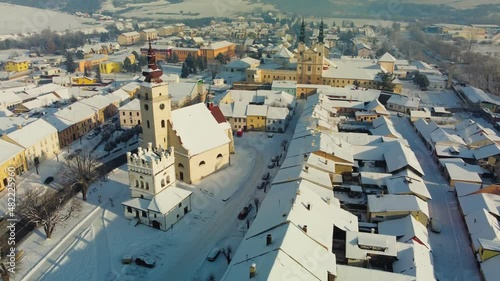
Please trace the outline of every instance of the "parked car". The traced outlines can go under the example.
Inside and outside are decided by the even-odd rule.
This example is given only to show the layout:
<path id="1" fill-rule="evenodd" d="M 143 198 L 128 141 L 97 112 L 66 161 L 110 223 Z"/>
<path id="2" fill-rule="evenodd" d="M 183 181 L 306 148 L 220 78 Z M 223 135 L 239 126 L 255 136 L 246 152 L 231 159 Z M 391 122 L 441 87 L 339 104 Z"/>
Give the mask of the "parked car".
<path id="1" fill-rule="evenodd" d="M 440 233 L 441 231 L 441 223 L 439 219 L 435 218 L 431 218 L 430 222 L 431 230 L 432 232 L 436 233 Z"/>
<path id="2" fill-rule="evenodd" d="M 275 133 L 269 133 L 268 136 L 268 138 L 273 138 L 274 134 Z"/>
<path id="3" fill-rule="evenodd" d="M 50 176 L 48 177 L 44 180 L 44 184 L 47 185 L 51 183 L 54 179 L 54 177 Z"/>
<path id="4" fill-rule="evenodd" d="M 267 172 L 262 176 L 262 180 L 268 180 L 270 176 L 270 174 L 271 173 Z"/>
<path id="5" fill-rule="evenodd" d="M 252 210 L 253 206 L 254 205 L 250 204 L 248 206 L 243 208 L 243 210 L 239 213 L 238 218 L 240 220 L 244 220 L 248 215 L 251 210 Z"/>
<path id="6" fill-rule="evenodd" d="M 90 140 L 96 137 L 96 134 L 93 133 L 86 136 L 88 137 L 85 137 L 89 140 Z"/>
<path id="7" fill-rule="evenodd" d="M 277 162 L 279 160 L 279 156 L 273 156 L 271 159 L 272 162 Z"/>
<path id="8" fill-rule="evenodd" d="M 135 259 L 135 262 L 137 265 L 149 268 L 153 268 L 155 265 L 156 261 L 152 259 L 142 256 L 140 256 Z"/>
<path id="9" fill-rule="evenodd" d="M 399 112 L 400 113 L 397 113 L 398 118 L 399 117 L 403 117 L 403 114 Z"/>
<path id="10" fill-rule="evenodd" d="M 77 149 L 73 152 L 78 155 L 79 154 L 82 152 L 82 149 Z"/>
<path id="11" fill-rule="evenodd" d="M 211 262 L 215 260 L 220 253 L 220 248 L 216 247 L 212 249 L 209 253 L 207 257 L 207 260 Z"/>
<path id="12" fill-rule="evenodd" d="M 268 181 L 262 181 L 258 186 L 257 184 L 257 189 L 262 189 L 268 185 Z"/>
<path id="13" fill-rule="evenodd" d="M 271 169 L 275 167 L 276 163 L 272 161 L 270 161 L 267 166 L 270 170 Z"/>

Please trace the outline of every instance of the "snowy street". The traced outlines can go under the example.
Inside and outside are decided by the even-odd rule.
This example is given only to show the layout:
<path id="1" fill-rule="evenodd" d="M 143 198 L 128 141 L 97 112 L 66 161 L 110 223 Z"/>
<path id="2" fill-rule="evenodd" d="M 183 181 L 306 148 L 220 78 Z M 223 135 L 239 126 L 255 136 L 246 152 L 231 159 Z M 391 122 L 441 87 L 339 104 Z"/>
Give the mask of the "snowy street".
<path id="1" fill-rule="evenodd" d="M 429 231 L 429 233 L 434 259 L 436 278 L 441 281 L 450 281 L 467 280 L 480 281 L 480 275 L 470 244 L 464 224 L 461 218 L 457 200 L 453 192 L 450 192 L 450 187 L 440 172 L 432 157 L 431 153 L 424 145 L 407 118 L 402 118 L 393 116 L 392 119 L 396 129 L 409 143 L 425 173 L 424 179 L 432 198 L 429 202 L 429 209 L 431 217 L 436 217 L 441 221 L 442 227 L 441 233 L 437 234 Z"/>
<path id="2" fill-rule="evenodd" d="M 301 111 L 302 102 L 285 134 L 275 134 L 271 139 L 265 132 L 247 132 L 241 138 L 235 137 L 236 152 L 231 158 L 231 166 L 212 175 L 193 185 L 182 185 L 193 193 L 192 200 L 192 210 L 171 229 L 165 232 L 143 225 L 131 226 L 130 221 L 124 218 L 122 202 L 130 198 L 126 165 L 113 171 L 108 182 L 98 182 L 89 197 L 89 204 L 86 203 L 80 215 L 65 226 L 55 231 L 54 238 L 49 241 L 45 240 L 43 233 L 32 234 L 22 246 L 29 251 L 36 248 L 36 244 L 47 245 L 44 257 L 42 249 L 39 249 L 41 262 L 31 261 L 30 272 L 23 272 L 24 280 L 91 280 L 163 280 L 167 276 L 175 276 L 175 280 L 205 280 L 212 274 L 217 278 L 221 277 L 227 267 L 227 263 L 222 253 L 214 262 L 206 262 L 206 256 L 213 247 L 225 248 L 230 246 L 234 255 L 246 231 L 256 215 L 255 200 L 262 202 L 266 193 L 257 187 L 263 174 L 269 170 L 272 179 L 278 168 L 268 169 L 267 165 L 271 157 L 284 153 L 281 144 L 284 139 L 290 140 Z M 142 255 L 155 259 L 157 264 L 151 270 L 134 264 L 128 265 L 121 264 L 121 257 L 128 254 L 135 256 Z M 249 204 L 255 205 L 246 220 L 238 220 L 238 213 Z M 97 201 L 97 194 L 101 194 L 104 200 L 100 205 Z M 112 207 L 107 197 L 113 198 L 114 203 Z"/>

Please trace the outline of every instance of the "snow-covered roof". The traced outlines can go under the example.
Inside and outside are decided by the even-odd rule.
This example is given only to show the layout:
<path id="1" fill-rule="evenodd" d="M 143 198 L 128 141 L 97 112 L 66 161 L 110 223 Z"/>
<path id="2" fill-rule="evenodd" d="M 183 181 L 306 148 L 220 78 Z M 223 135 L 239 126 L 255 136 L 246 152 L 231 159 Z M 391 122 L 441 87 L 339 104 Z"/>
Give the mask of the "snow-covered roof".
<path id="1" fill-rule="evenodd" d="M 2 164 L 8 161 L 13 157 L 24 151 L 24 148 L 1 139 L 0 140 L 0 163 Z"/>
<path id="2" fill-rule="evenodd" d="M 397 95 L 392 95 L 387 102 L 387 104 L 393 104 L 405 107 L 406 108 L 411 108 L 416 109 L 419 107 L 420 101 L 418 98 L 409 98 L 405 96 L 399 95 L 395 94 Z"/>
<path id="3" fill-rule="evenodd" d="M 297 83 L 296 81 L 282 80 L 273 80 L 272 85 L 272 89 L 279 88 L 296 89 L 297 87 Z"/>
<path id="4" fill-rule="evenodd" d="M 129 111 L 134 110 L 139 111 L 140 109 L 140 103 L 139 99 L 133 99 L 133 100 L 120 107 L 119 110 L 125 110 Z"/>
<path id="5" fill-rule="evenodd" d="M 416 279 L 407 275 L 385 271 L 375 270 L 361 267 L 337 264 L 337 274 L 336 281 L 347 281 L 360 280 L 381 281 L 385 281 L 389 280 L 394 281 L 413 281 Z"/>
<path id="6" fill-rule="evenodd" d="M 332 189 L 332 184 L 329 173 L 305 165 L 303 166 L 295 166 L 287 168 L 280 169 L 274 178 L 272 185 L 276 184 L 294 181 L 295 182 L 298 180 L 303 179 L 314 183 L 329 189 Z"/>
<path id="7" fill-rule="evenodd" d="M 80 102 L 83 104 L 87 105 L 96 110 L 100 110 L 104 109 L 110 105 L 111 104 L 115 103 L 119 103 L 120 99 L 119 97 L 112 95 L 107 94 L 109 95 L 95 95 L 89 98 L 82 99 L 78 102 Z"/>
<path id="8" fill-rule="evenodd" d="M 290 222 L 287 222 L 268 230 L 252 236 L 246 235 L 232 259 L 230 264 L 221 280 L 223 281 L 244 280 L 249 278 L 249 265 L 255 265 L 257 273 L 255 280 L 278 280 L 285 276 L 291 272 L 299 273 L 304 280 L 316 280 L 325 281 L 329 280 L 329 275 L 337 275 L 336 268 L 336 257 L 332 252 L 309 236 L 298 226 Z M 272 241 L 269 246 L 266 242 L 269 234 Z M 310 261 L 314 259 L 316 262 L 312 266 Z M 314 258 L 320 255 L 321 259 Z"/>
<path id="9" fill-rule="evenodd" d="M 468 195 L 473 193 L 477 191 L 482 188 L 481 184 L 473 183 L 457 182 L 455 185 L 455 191 L 458 197 L 460 197 Z"/>
<path id="10" fill-rule="evenodd" d="M 467 86 L 465 87 L 459 87 L 462 91 L 471 102 L 476 103 L 483 103 L 481 102 L 489 103 L 497 105 L 500 105 L 500 98 L 492 95 L 483 91 L 483 90 L 471 86 Z"/>
<path id="11" fill-rule="evenodd" d="M 478 193 L 476 194 L 472 194 L 464 196 L 458 198 L 463 215 L 466 216 L 476 211 L 483 209 L 498 216 L 500 215 L 500 197 L 499 195 L 483 193 Z"/>
<path id="12" fill-rule="evenodd" d="M 16 142 L 25 148 L 29 148 L 43 140 L 51 136 L 52 134 L 57 133 L 57 129 L 43 119 L 39 119 L 7 135 L 8 137 Z"/>
<path id="13" fill-rule="evenodd" d="M 434 273 L 433 255 L 432 254 L 427 247 L 418 243 L 414 241 L 409 243 L 397 243 L 398 252 L 397 256 L 397 260 L 393 264 L 393 272 L 401 273 L 415 277 L 417 281 L 431 281 L 436 280 Z"/>
<path id="14" fill-rule="evenodd" d="M 346 238 L 345 257 L 348 259 L 365 260 L 371 255 L 394 257 L 394 259 L 397 255 L 396 240 L 395 236 L 371 233 L 367 233 L 354 231 L 346 231 Z M 373 247 L 375 248 L 384 249 L 382 250 L 375 250 L 369 249 Z"/>
<path id="15" fill-rule="evenodd" d="M 268 106 L 266 105 L 259 105 L 249 104 L 247 107 L 247 116 L 267 116 Z"/>
<path id="16" fill-rule="evenodd" d="M 445 163 L 444 165 L 450 178 L 450 180 L 479 183 L 483 182 L 479 174 L 478 175 L 479 166 L 467 164 L 466 163 L 462 164 L 458 163 Z"/>
<path id="17" fill-rule="evenodd" d="M 378 59 L 379 62 L 391 62 L 395 63 L 396 62 L 396 58 L 395 58 L 389 53 L 387 52 Z"/>
<path id="18" fill-rule="evenodd" d="M 74 123 L 76 123 L 84 120 L 87 119 L 96 114 L 96 110 L 91 107 L 90 106 L 80 102 L 76 102 L 54 113 L 55 116 L 65 119 Z"/>
<path id="19" fill-rule="evenodd" d="M 485 281 L 496 281 L 498 278 L 498 270 L 500 267 L 500 256 L 495 256 L 493 257 L 488 259 L 480 263 L 481 271 Z"/>
<path id="20" fill-rule="evenodd" d="M 377 186 L 381 187 L 386 185 L 386 179 L 392 177 L 392 174 L 385 173 L 369 172 L 361 172 L 359 173 L 360 177 L 360 184 L 363 185 Z"/>
<path id="21" fill-rule="evenodd" d="M 500 239 L 500 225 L 499 221 L 498 216 L 489 212 L 485 209 L 480 209 L 469 214 L 465 216 L 465 222 L 473 244 L 475 250 L 478 250 L 480 245 L 479 239 L 488 239 L 486 240 Z"/>
<path id="22" fill-rule="evenodd" d="M 386 184 L 389 194 L 411 194 L 417 196 L 423 200 L 426 201 L 431 199 L 431 196 L 423 179 L 416 175 L 411 177 L 409 176 L 397 176 L 386 179 Z"/>
<path id="23" fill-rule="evenodd" d="M 232 61 L 225 65 L 226 68 L 248 68 L 254 65 L 260 65 L 260 61 L 259 60 L 248 57 L 237 60 L 233 61 Z"/>
<path id="24" fill-rule="evenodd" d="M 416 220 L 413 216 L 409 215 L 402 218 L 388 220 L 378 223 L 378 233 L 387 235 L 391 235 L 396 236 L 397 240 L 401 242 L 407 243 L 413 240 L 418 243 L 421 243 L 425 246 L 430 250 L 431 249 L 429 236 L 427 228 Z"/>
<path id="25" fill-rule="evenodd" d="M 353 153 L 350 144 L 338 137 L 332 134 L 322 132 L 303 137 L 297 138 L 292 139 L 288 148 L 287 156 L 294 156 L 299 155 L 303 156 L 308 153 L 321 152 L 327 153 L 335 157 L 340 159 L 339 162 L 346 163 L 354 163 Z"/>
<path id="26" fill-rule="evenodd" d="M 402 136 L 395 128 L 392 124 L 392 122 L 385 122 L 381 124 L 377 126 L 376 127 L 374 123 L 374 128 L 373 128 L 369 130 L 372 135 L 388 137 L 402 138 Z M 386 117 L 380 117 L 374 120 L 375 121 Z"/>
<path id="27" fill-rule="evenodd" d="M 451 146 L 449 145 L 435 145 L 435 152 L 438 157 L 448 157 L 455 158 L 470 159 L 474 159 L 474 151 L 467 147 L 460 145 Z"/>
<path id="28" fill-rule="evenodd" d="M 149 210 L 148 209 L 148 205 L 150 204 L 150 200 L 149 200 L 142 198 L 133 198 L 129 200 L 123 202 L 122 205 L 129 206 L 133 208 L 138 209 L 145 211 Z"/>
<path id="29" fill-rule="evenodd" d="M 178 204 L 188 197 L 192 194 L 192 192 L 184 189 L 182 189 L 176 186 L 170 186 L 154 196 L 147 208 L 151 211 L 163 214 L 167 214 L 169 212 L 174 208 L 178 206 Z"/>
<path id="30" fill-rule="evenodd" d="M 384 158 L 386 162 L 387 167 L 387 171 L 391 173 L 405 167 L 410 167 L 422 176 L 424 175 L 424 172 L 412 150 L 409 147 L 405 146 L 398 142 L 393 142 L 388 146 L 384 153 Z"/>
<path id="31" fill-rule="evenodd" d="M 473 150 L 474 157 L 479 160 L 480 159 L 485 159 L 489 157 L 495 156 L 500 154 L 500 145 L 498 144 L 489 144 L 491 145 L 484 146 Z"/>
<path id="32" fill-rule="evenodd" d="M 173 128 L 177 136 L 179 137 L 183 147 L 188 151 L 189 155 L 196 155 L 229 143 L 230 140 L 226 133 L 219 125 L 206 106 L 202 103 L 197 104 L 181 108 L 172 111 L 172 118 Z"/>
<path id="33" fill-rule="evenodd" d="M 420 211 L 428 217 L 426 218 L 430 218 L 428 206 L 427 202 L 424 201 L 417 197 L 413 195 L 393 195 L 390 194 L 386 195 L 368 195 L 368 209 L 373 213 L 389 212 L 412 211 Z"/>
<path id="34" fill-rule="evenodd" d="M 439 127 L 434 121 L 430 121 L 429 123 L 423 119 L 417 119 L 419 120 L 415 121 L 414 125 L 417 130 L 427 142 L 428 141 L 429 143 L 430 139 L 430 134 L 439 128 Z"/>
<path id="35" fill-rule="evenodd" d="M 5 107 L 7 107 L 11 105 L 20 103 L 23 101 L 20 96 L 11 91 L 7 91 L 2 91 L 0 94 L 0 106 Z"/>
<path id="36" fill-rule="evenodd" d="M 268 109 L 266 119 L 270 119 L 285 120 L 287 117 L 289 113 L 289 112 L 288 108 L 284 107 L 273 107 L 269 106 Z"/>
<path id="37" fill-rule="evenodd" d="M 223 40 L 225 41 L 213 42 L 215 43 L 210 43 L 207 45 L 201 46 L 200 49 L 218 50 L 219 49 L 235 45 L 236 44 Z"/>
<path id="38" fill-rule="evenodd" d="M 50 114 L 43 117 L 43 118 L 60 132 L 66 129 L 72 125 L 76 123 L 74 122 L 61 117 L 54 115 Z"/>
<path id="39" fill-rule="evenodd" d="M 303 156 L 299 155 L 297 156 L 287 157 L 280 166 L 282 169 L 297 166 L 302 166 L 305 164 L 316 169 L 327 172 L 334 173 L 335 171 L 335 162 L 327 159 L 316 154 L 310 153 L 312 154 L 308 154 L 306 161 Z"/>

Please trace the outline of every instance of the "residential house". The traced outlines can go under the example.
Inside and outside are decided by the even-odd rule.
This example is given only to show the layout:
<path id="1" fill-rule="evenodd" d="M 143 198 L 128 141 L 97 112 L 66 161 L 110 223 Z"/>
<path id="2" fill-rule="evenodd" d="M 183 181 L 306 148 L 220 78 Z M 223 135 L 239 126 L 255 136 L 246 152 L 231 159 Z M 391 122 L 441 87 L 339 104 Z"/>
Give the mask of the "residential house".
<path id="1" fill-rule="evenodd" d="M 131 31 L 133 32 L 128 32 L 120 34 L 117 39 L 118 43 L 122 46 L 129 46 L 135 44 L 140 41 L 140 33 L 135 31 Z"/>
<path id="2" fill-rule="evenodd" d="M 248 130 L 263 131 L 267 130 L 266 129 L 266 117 L 268 114 L 268 105 L 263 105 L 249 104 L 247 107 L 247 112 L 246 110 L 247 116 L 247 123 L 246 125 Z"/>
<path id="3" fill-rule="evenodd" d="M 28 71 L 30 63 L 29 60 L 17 59 L 10 59 L 5 63 L 4 68 L 6 72 L 19 72 Z"/>
<path id="4" fill-rule="evenodd" d="M 288 125 L 289 119 L 289 112 L 288 108 L 284 107 L 268 107 L 266 119 L 266 131 L 270 132 L 274 132 L 283 133 L 286 131 Z"/>
<path id="5" fill-rule="evenodd" d="M 16 181 L 16 177 L 28 170 L 25 156 L 24 151 L 25 149 L 20 146 L 4 140 L 0 139 L 0 176 L 1 180 L 0 185 L 0 190 L 4 190 L 6 188 L 11 184 L 11 187 L 16 188 L 17 186 Z"/>
<path id="6" fill-rule="evenodd" d="M 414 218 L 425 226 L 427 226 L 429 222 L 430 216 L 427 202 L 423 201 L 419 197 L 412 195 L 367 195 L 367 215 L 370 222 L 378 222 L 401 218 L 411 214 Z"/>
<path id="7" fill-rule="evenodd" d="M 144 42 L 150 40 L 156 40 L 158 37 L 158 31 L 155 29 L 151 28 L 149 29 L 145 29 L 139 32 L 140 38 L 140 40 Z"/>
<path id="8" fill-rule="evenodd" d="M 392 95 L 387 102 L 387 109 L 396 111 L 408 114 L 413 110 L 417 110 L 419 108 L 420 100 L 417 98 L 409 98 L 405 96 L 399 95 Z"/>
<path id="9" fill-rule="evenodd" d="M 45 160 L 53 157 L 59 153 L 60 146 L 59 143 L 58 132 L 56 128 L 41 118 L 6 135 L 2 136 L 3 140 L 13 143 L 23 148 L 28 170 Z"/>
<path id="10" fill-rule="evenodd" d="M 120 127 L 123 128 L 129 128 L 134 127 L 138 125 L 141 125 L 141 116 L 140 103 L 138 99 L 135 99 L 124 105 L 118 109 L 118 113 L 120 122 Z"/>

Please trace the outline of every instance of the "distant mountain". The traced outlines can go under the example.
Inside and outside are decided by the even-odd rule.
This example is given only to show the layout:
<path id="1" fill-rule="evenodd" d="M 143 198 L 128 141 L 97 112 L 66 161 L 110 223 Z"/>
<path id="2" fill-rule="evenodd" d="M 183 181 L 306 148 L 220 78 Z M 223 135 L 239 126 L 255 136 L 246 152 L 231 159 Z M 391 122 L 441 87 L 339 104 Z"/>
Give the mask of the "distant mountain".
<path id="1" fill-rule="evenodd" d="M 83 12 L 94 12 L 100 9 L 101 5 L 106 0 L 42 0 L 44 1 L 36 0 L 0 0 L 0 2 L 10 3 L 13 4 L 33 7 L 45 9 L 58 10 L 70 12 L 74 12 L 78 11 Z"/>
<path id="2" fill-rule="evenodd" d="M 274 5 L 278 10 L 300 14 L 305 16 L 326 17 L 340 17 L 369 18 L 387 20 L 409 20 L 413 19 L 428 20 L 434 20 L 454 22 L 466 22 L 470 21 L 481 22 L 500 22 L 500 6 L 498 0 L 401 0 L 397 1 L 391 0 L 306 0 L 261 0 L 264 2 Z"/>

